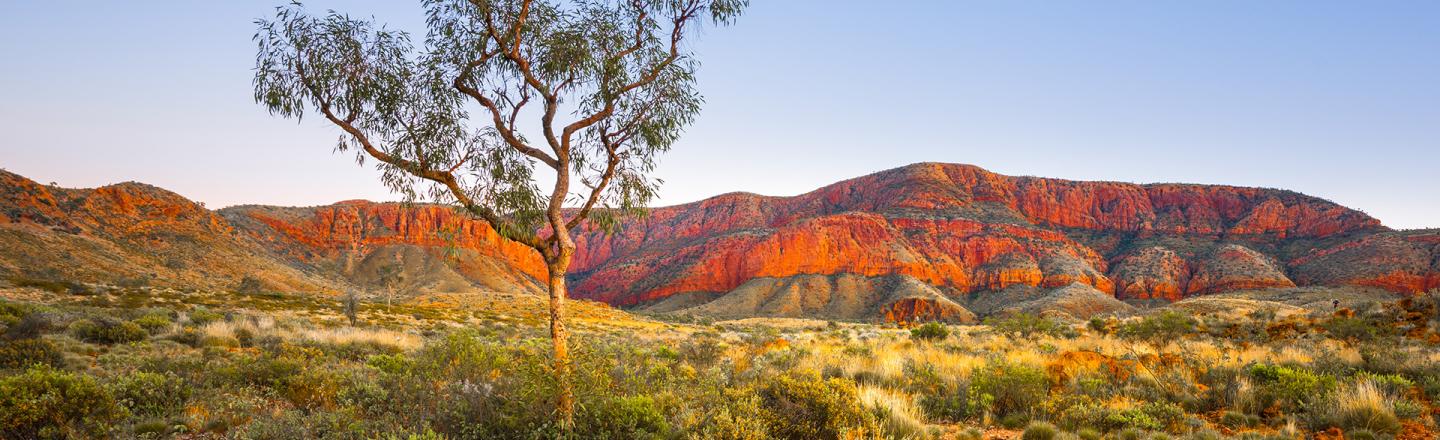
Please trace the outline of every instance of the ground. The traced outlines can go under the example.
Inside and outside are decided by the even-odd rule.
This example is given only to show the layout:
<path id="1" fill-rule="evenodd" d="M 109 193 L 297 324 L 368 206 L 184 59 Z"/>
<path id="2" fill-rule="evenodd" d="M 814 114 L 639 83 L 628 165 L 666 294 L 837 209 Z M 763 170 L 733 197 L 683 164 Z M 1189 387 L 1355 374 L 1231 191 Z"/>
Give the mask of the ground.
<path id="1" fill-rule="evenodd" d="M 702 317 L 633 314 L 590 301 L 570 301 L 576 354 L 577 432 L 584 438 L 1136 438 L 1434 438 L 1434 400 L 1440 396 L 1440 357 L 1431 296 L 1410 299 L 1352 296 L 1336 311 L 1320 300 L 1337 292 L 1259 291 L 1193 300 L 1085 322 L 1020 314 L 975 325 L 941 325 L 922 331 L 872 323 L 793 319 L 708 320 Z M 360 299 L 352 326 L 341 297 L 87 286 L 10 286 L 0 292 L 0 438 L 546 438 L 560 435 L 554 424 L 545 300 L 539 296 L 490 293 L 423 295 L 390 306 L 375 298 Z"/>

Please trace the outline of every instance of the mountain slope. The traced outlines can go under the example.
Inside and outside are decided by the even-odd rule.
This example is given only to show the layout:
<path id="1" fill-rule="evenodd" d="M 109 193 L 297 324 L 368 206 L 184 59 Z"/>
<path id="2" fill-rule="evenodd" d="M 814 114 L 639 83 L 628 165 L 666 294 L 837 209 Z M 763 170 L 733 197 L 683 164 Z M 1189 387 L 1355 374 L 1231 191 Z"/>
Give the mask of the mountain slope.
<path id="1" fill-rule="evenodd" d="M 790 198 L 733 193 L 690 204 L 652 209 L 647 217 L 626 222 L 614 234 L 581 230 L 570 280 L 573 296 L 663 312 L 695 313 L 726 317 L 769 316 L 857 319 L 969 321 L 977 314 L 1054 311 L 1076 317 L 1124 311 L 1129 306 L 1114 300 L 1175 300 L 1229 291 L 1314 286 L 1369 286 L 1406 294 L 1440 288 L 1440 231 L 1392 231 L 1369 216 L 1324 200 L 1284 190 L 1205 185 L 1088 182 L 998 175 L 970 165 L 921 163 L 844 181 Z M 246 277 L 259 279 L 266 289 L 299 292 L 336 292 L 357 287 L 367 291 L 541 293 L 544 268 L 532 250 L 499 238 L 489 226 L 446 207 L 356 201 L 306 208 L 241 206 L 212 211 L 168 191 L 134 182 L 93 189 L 62 189 L 0 171 L 0 275 L 106 283 L 144 283 L 165 286 L 232 290 Z"/>
<path id="2" fill-rule="evenodd" d="M 728 194 L 690 204 L 654 209 L 646 219 L 627 223 L 614 236 L 593 232 L 582 235 L 572 283 L 575 295 L 621 305 L 646 304 L 678 294 L 721 297 L 755 279 L 782 279 L 812 275 L 909 276 L 955 297 L 972 297 L 1017 286 L 1052 290 L 1078 283 L 1126 299 L 1169 299 L 1239 289 L 1309 285 L 1375 285 L 1410 292 L 1433 288 L 1435 248 L 1424 248 L 1425 238 L 1401 238 L 1367 215 L 1324 200 L 1284 190 L 1203 185 L 1090 182 L 999 175 L 968 165 L 921 163 L 848 180 L 793 197 Z M 1338 271 L 1334 267 L 1365 259 L 1366 268 Z M 1374 249 L 1390 252 L 1382 257 L 1367 257 Z"/>

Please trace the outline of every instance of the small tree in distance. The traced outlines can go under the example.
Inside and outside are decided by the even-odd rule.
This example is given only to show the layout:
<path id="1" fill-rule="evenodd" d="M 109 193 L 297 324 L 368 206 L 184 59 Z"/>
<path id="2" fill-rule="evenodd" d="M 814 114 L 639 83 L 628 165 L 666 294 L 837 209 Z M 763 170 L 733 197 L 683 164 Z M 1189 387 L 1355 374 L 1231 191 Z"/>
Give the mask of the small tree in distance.
<path id="1" fill-rule="evenodd" d="M 457 206 L 491 225 L 501 236 L 534 249 L 548 268 L 550 330 L 558 385 L 557 418 L 563 431 L 573 427 L 574 399 L 570 383 L 571 365 L 565 325 L 566 274 L 576 247 L 570 232 L 589 222 L 608 231 L 620 215 L 637 212 L 654 197 L 657 182 L 649 176 L 658 154 L 667 151 L 698 112 L 702 100 L 693 87 L 697 63 L 682 43 L 705 20 L 720 25 L 731 24 L 749 0 L 423 0 L 428 29 L 423 47 L 415 48 L 407 34 L 335 12 L 311 17 L 298 2 L 279 7 L 274 18 L 258 21 L 254 98 L 274 115 L 298 119 L 307 113 L 318 114 L 343 132 L 336 150 L 356 152 L 357 161 L 376 160 L 384 184 L 411 200 L 422 197 Z M 545 183 L 536 180 L 535 170 L 545 173 Z"/>

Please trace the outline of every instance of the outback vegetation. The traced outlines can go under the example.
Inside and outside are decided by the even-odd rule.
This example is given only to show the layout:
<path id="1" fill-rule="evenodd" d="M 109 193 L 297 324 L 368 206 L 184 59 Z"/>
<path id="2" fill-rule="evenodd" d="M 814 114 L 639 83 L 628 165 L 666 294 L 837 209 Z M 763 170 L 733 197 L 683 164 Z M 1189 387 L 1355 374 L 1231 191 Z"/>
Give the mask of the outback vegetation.
<path id="1" fill-rule="evenodd" d="M 658 154 L 667 151 L 698 112 L 702 99 L 694 87 L 697 62 L 686 47 L 687 38 L 704 20 L 721 26 L 733 22 L 747 0 L 657 0 L 560 2 L 540 0 L 428 0 L 423 2 L 428 27 L 423 48 L 414 48 L 408 34 L 332 11 L 316 18 L 298 3 L 278 8 L 274 20 L 259 20 L 254 99 L 274 115 L 299 119 L 307 112 L 318 113 L 344 132 L 336 150 L 355 151 L 360 162 L 378 160 L 385 185 L 412 200 L 418 197 L 454 205 L 487 223 L 504 238 L 532 248 L 545 261 L 555 376 L 559 380 L 557 414 L 566 430 L 574 414 L 568 336 L 565 325 L 566 275 L 577 247 L 571 231 L 589 226 L 611 228 L 618 217 L 635 213 L 654 197 L 657 183 L 649 176 Z M 538 167 L 553 184 L 546 192 L 535 179 Z M 524 120 L 540 125 L 537 135 Z"/>
<path id="2" fill-rule="evenodd" d="M 915 439 L 1158 439 L 1433 438 L 1440 374 L 1435 295 L 1337 310 L 1282 308 L 1258 301 L 1229 312 L 1194 312 L 1181 303 L 1162 310 L 1082 321 L 1018 314 L 975 325 L 924 324 L 908 329 L 866 323 L 775 319 L 699 322 L 686 316 L 639 316 L 581 300 L 577 304 L 573 429 L 566 430 L 552 415 L 558 391 L 542 298 L 526 295 L 451 303 L 435 297 L 387 305 L 382 293 L 360 303 L 352 326 L 344 298 L 93 286 L 85 292 L 11 284 L 0 307 L 0 431 L 4 438 L 271 438 L 396 439 L 474 438 Z"/>

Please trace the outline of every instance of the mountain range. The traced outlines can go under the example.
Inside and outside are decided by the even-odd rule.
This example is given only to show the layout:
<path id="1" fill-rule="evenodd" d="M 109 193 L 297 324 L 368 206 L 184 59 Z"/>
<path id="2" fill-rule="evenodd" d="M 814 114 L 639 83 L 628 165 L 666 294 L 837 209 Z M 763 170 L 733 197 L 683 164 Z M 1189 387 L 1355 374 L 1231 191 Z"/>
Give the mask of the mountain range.
<path id="1" fill-rule="evenodd" d="M 1322 199 L 1284 190 L 1211 185 L 1090 182 L 999 175 L 971 165 L 920 163 L 843 181 L 791 198 L 732 193 L 689 204 L 655 208 L 612 231 L 582 230 L 569 280 L 573 296 L 646 311 L 730 317 L 764 316 L 893 321 L 963 320 L 1010 311 L 1055 312 L 1081 317 L 1215 293 L 1320 286 L 1411 294 L 1440 288 L 1440 230 L 1394 231 L 1368 215 Z M 368 292 L 543 292 L 544 266 L 529 248 L 501 239 L 489 226 L 446 206 L 350 201 L 319 207 L 236 206 L 213 211 L 170 191 L 135 182 L 90 189 L 58 188 L 0 170 L 0 273 L 12 281 L 42 279 L 113 285 L 143 285 L 191 289 L 237 289 L 243 284 L 270 291 L 329 294 L 353 289 Z"/>

